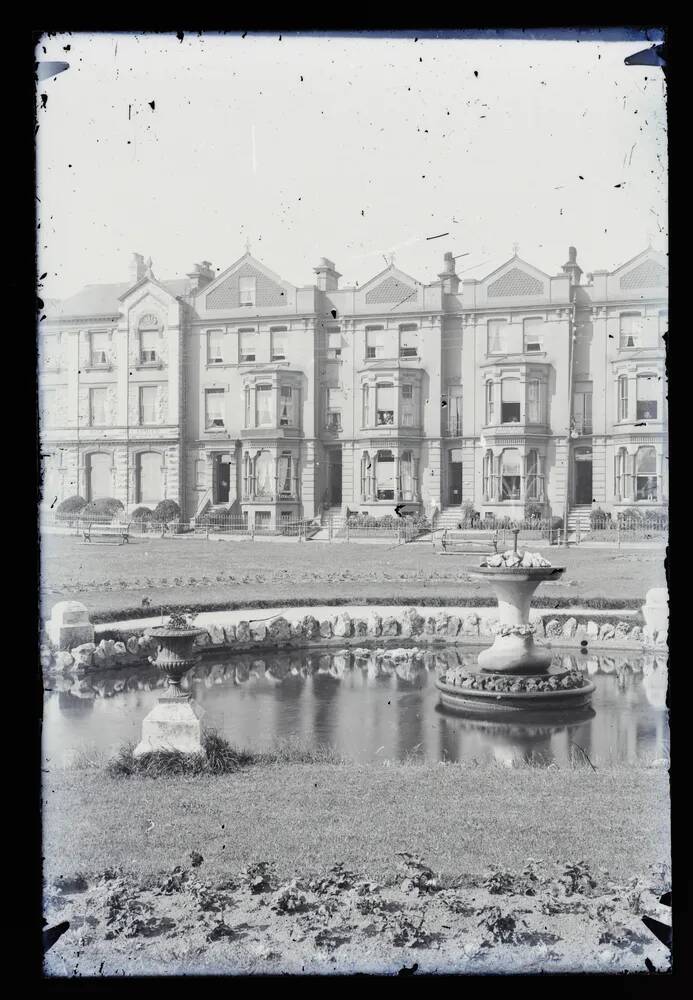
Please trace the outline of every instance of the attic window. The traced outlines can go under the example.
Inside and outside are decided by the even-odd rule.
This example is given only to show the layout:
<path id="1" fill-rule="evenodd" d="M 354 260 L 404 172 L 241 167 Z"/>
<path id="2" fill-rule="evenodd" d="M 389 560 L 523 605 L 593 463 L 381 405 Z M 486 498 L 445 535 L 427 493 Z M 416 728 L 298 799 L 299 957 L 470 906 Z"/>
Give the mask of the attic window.
<path id="1" fill-rule="evenodd" d="M 241 277 L 239 280 L 239 302 L 241 306 L 254 306 L 256 298 L 256 279 L 253 277 Z"/>

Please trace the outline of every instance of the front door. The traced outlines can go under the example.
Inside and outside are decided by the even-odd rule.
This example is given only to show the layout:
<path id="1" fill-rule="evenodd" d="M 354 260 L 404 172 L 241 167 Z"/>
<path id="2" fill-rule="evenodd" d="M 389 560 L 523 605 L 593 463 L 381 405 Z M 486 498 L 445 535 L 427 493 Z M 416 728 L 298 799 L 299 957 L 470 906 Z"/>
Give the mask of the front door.
<path id="1" fill-rule="evenodd" d="M 216 457 L 215 462 L 214 491 L 214 504 L 223 504 L 229 502 L 230 488 L 230 462 L 224 460 L 225 456 L 221 455 Z"/>
<path id="2" fill-rule="evenodd" d="M 331 506 L 341 506 L 342 502 L 342 454 L 341 449 L 329 450 L 328 457 L 328 488 L 329 502 Z"/>
<path id="3" fill-rule="evenodd" d="M 576 475 L 575 478 L 575 503 L 579 505 L 592 503 L 592 462 L 591 461 L 576 461 L 575 466 Z"/>
<path id="4" fill-rule="evenodd" d="M 461 456 L 458 449 L 454 449 L 450 452 L 449 473 L 449 494 L 448 501 L 449 505 L 458 506 L 462 505 L 462 467 Z"/>

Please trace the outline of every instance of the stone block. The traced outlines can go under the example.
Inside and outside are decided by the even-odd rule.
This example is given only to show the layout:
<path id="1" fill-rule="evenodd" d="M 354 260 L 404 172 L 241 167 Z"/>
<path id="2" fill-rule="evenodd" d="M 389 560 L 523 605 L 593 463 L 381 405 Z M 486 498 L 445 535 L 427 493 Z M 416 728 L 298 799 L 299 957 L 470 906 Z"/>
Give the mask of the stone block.
<path id="1" fill-rule="evenodd" d="M 436 618 L 433 616 L 428 616 L 425 620 L 423 633 L 428 636 L 434 636 L 436 629 Z"/>
<path id="2" fill-rule="evenodd" d="M 198 647 L 207 647 L 211 645 L 211 637 L 208 630 L 206 630 L 198 635 L 194 641 L 194 645 Z"/>
<path id="3" fill-rule="evenodd" d="M 236 638 L 236 628 L 232 625 L 225 625 L 224 630 L 225 644 L 230 645 L 234 643 Z"/>
<path id="4" fill-rule="evenodd" d="M 303 623 L 300 621 L 295 621 L 291 623 L 290 628 L 291 638 L 296 639 L 302 638 L 304 634 Z"/>
<path id="5" fill-rule="evenodd" d="M 642 628 L 636 625 L 631 628 L 630 633 L 628 637 L 630 641 L 638 641 L 638 642 L 642 640 Z"/>
<path id="6" fill-rule="evenodd" d="M 245 621 L 240 621 L 236 627 L 236 638 L 239 643 L 246 643 L 250 641 L 251 638 L 249 622 Z"/>
<path id="7" fill-rule="evenodd" d="M 461 623 L 461 633 L 465 635 L 478 635 L 481 627 L 479 617 L 477 613 L 473 612 L 463 616 Z"/>
<path id="8" fill-rule="evenodd" d="M 443 613 L 438 613 L 435 617 L 435 634 L 438 636 L 446 636 L 447 632 L 449 616 Z"/>
<path id="9" fill-rule="evenodd" d="M 615 627 L 609 623 L 605 623 L 600 627 L 599 634 L 599 640 L 601 641 L 610 640 L 614 638 L 615 632 Z"/>
<path id="10" fill-rule="evenodd" d="M 167 701 L 160 701 L 145 718 L 142 723 L 142 738 L 134 752 L 135 756 L 158 750 L 178 750 L 184 753 L 204 753 L 201 743 L 201 721 L 204 711 L 196 702 L 185 699 Z"/>
<path id="11" fill-rule="evenodd" d="M 208 629 L 212 645 L 223 645 L 225 641 L 224 628 L 217 624 L 211 624 Z"/>
<path id="12" fill-rule="evenodd" d="M 380 636 L 382 633 L 382 619 L 378 614 L 374 614 L 369 617 L 368 621 L 367 634 L 374 637 Z"/>
<path id="13" fill-rule="evenodd" d="M 137 636 L 130 636 L 126 641 L 125 645 L 127 652 L 131 654 L 136 656 L 140 654 L 140 649 Z"/>
<path id="14" fill-rule="evenodd" d="M 535 636 L 541 638 L 545 637 L 545 629 L 543 620 L 540 616 L 536 621 L 532 622 L 535 628 Z"/>
<path id="15" fill-rule="evenodd" d="M 552 618 L 546 625 L 545 629 L 547 638 L 554 639 L 561 637 L 563 633 L 562 627 L 558 620 Z"/>
<path id="16" fill-rule="evenodd" d="M 597 639 L 599 635 L 599 625 L 595 622 L 591 620 L 587 622 L 587 635 L 588 639 Z"/>
<path id="17" fill-rule="evenodd" d="M 344 612 L 337 616 L 333 629 L 334 635 L 341 637 L 351 637 L 353 630 L 353 625 L 351 617 L 348 613 Z"/>
<path id="18" fill-rule="evenodd" d="M 252 640 L 256 642 L 263 642 L 267 636 L 267 627 L 265 623 L 261 622 L 255 622 L 250 624 L 250 632 Z"/>
<path id="19" fill-rule="evenodd" d="M 309 639 L 314 639 L 318 637 L 320 633 L 320 624 L 315 617 L 311 615 L 306 615 L 303 620 L 303 635 Z"/>
<path id="20" fill-rule="evenodd" d="M 51 611 L 51 617 L 46 626 L 46 632 L 51 643 L 58 649 L 63 650 L 94 641 L 94 627 L 90 622 L 87 608 L 78 601 L 64 601 L 56 604 Z"/>
<path id="21" fill-rule="evenodd" d="M 622 622 L 618 622 L 615 628 L 615 638 L 618 639 L 623 640 L 629 637 L 631 631 L 631 627 L 630 623 L 621 621 Z"/>
<path id="22" fill-rule="evenodd" d="M 117 661 L 121 661 L 126 658 L 127 658 L 128 652 L 127 648 L 124 642 L 120 641 L 115 641 L 113 648 L 113 654 Z"/>
<path id="23" fill-rule="evenodd" d="M 356 637 L 363 637 L 368 635 L 368 622 L 363 619 L 356 619 L 354 623 L 354 629 Z"/>
<path id="24" fill-rule="evenodd" d="M 562 636 L 566 638 L 572 638 L 575 633 L 577 625 L 577 620 L 573 617 L 569 617 L 564 623 L 562 629 Z"/>
<path id="25" fill-rule="evenodd" d="M 79 645 L 71 650 L 72 655 L 74 658 L 75 666 L 80 667 L 91 667 L 93 660 L 93 655 L 96 648 L 94 642 L 90 642 Z"/>
<path id="26" fill-rule="evenodd" d="M 75 660 L 73 655 L 68 651 L 64 650 L 62 651 L 58 651 L 55 658 L 55 665 L 57 670 L 61 672 L 69 672 L 75 664 Z"/>
<path id="27" fill-rule="evenodd" d="M 382 636 L 386 636 L 390 637 L 398 635 L 399 631 L 399 623 L 394 616 L 387 616 L 382 623 L 382 630 L 381 632 Z"/>
<path id="28" fill-rule="evenodd" d="M 452 615 L 448 618 L 447 627 L 447 635 L 450 637 L 456 637 L 458 634 L 462 623 L 460 617 Z"/>
<path id="29" fill-rule="evenodd" d="M 285 618 L 281 617 L 271 622 L 269 626 L 269 636 L 273 642 L 283 642 L 288 641 L 291 637 L 291 627 L 289 623 Z"/>
<path id="30" fill-rule="evenodd" d="M 320 622 L 319 629 L 319 634 L 321 638 L 332 638 L 332 624 L 330 620 L 327 619 Z"/>

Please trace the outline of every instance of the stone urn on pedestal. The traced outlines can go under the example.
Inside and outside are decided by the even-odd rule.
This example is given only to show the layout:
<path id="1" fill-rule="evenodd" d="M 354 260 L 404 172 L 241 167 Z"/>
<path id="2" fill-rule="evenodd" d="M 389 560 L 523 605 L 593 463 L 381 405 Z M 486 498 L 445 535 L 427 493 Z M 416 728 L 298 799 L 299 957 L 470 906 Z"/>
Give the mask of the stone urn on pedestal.
<path id="1" fill-rule="evenodd" d="M 168 624 L 147 629 L 144 634 L 157 642 L 157 655 L 148 659 L 156 668 L 166 675 L 167 683 L 166 693 L 142 722 L 142 739 L 134 751 L 135 757 L 152 751 L 167 750 L 176 750 L 186 753 L 204 753 L 201 741 L 201 721 L 204 711 L 194 700 L 190 694 L 182 690 L 181 681 L 184 674 L 199 661 L 200 657 L 194 650 L 195 639 L 207 630 L 190 626 L 182 616 L 172 616 Z"/>

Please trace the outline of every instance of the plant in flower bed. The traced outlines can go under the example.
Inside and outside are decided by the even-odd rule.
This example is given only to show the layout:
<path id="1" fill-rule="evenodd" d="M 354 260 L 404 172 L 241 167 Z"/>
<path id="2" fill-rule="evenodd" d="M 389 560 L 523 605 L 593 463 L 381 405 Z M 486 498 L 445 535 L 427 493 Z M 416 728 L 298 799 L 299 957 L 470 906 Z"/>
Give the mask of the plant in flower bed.
<path id="1" fill-rule="evenodd" d="M 497 568 L 550 568 L 552 564 L 539 553 L 532 553 L 527 551 L 521 552 L 510 549 L 502 553 L 498 553 L 488 557 L 480 563 L 480 567 Z"/>
<path id="2" fill-rule="evenodd" d="M 501 637 L 514 636 L 524 637 L 534 635 L 536 631 L 536 627 L 531 624 L 521 624 L 517 625 L 500 625 L 496 627 L 495 632 L 496 635 Z"/>

